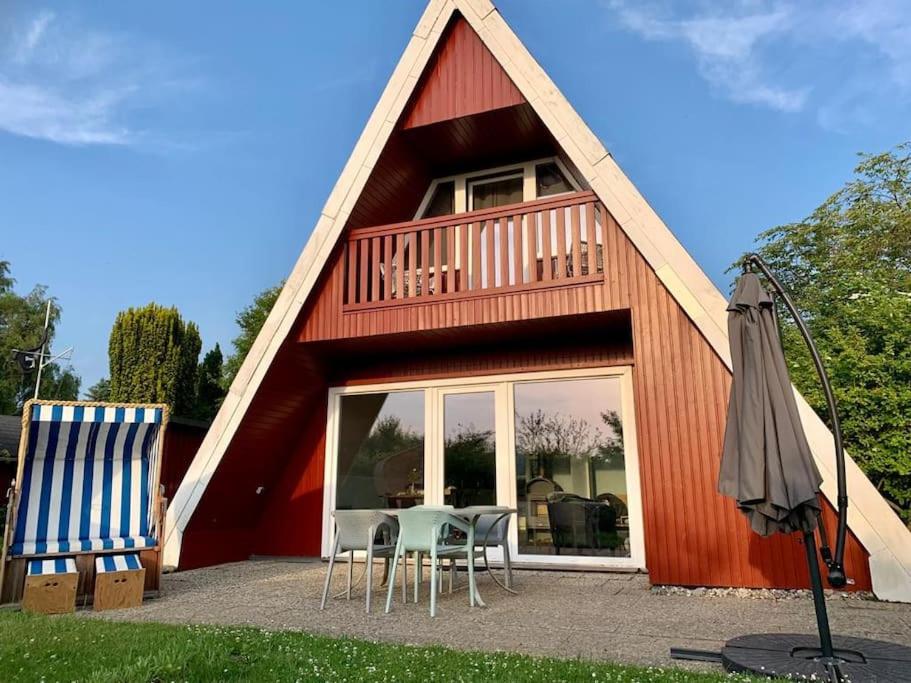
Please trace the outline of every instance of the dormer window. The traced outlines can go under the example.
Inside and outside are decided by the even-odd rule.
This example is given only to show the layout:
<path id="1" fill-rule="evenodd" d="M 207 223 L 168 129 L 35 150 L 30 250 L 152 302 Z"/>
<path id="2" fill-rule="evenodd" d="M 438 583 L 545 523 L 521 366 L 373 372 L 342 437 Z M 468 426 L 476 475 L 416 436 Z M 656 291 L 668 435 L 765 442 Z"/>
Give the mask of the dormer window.
<path id="1" fill-rule="evenodd" d="M 584 189 L 556 156 L 493 169 L 480 169 L 474 172 L 441 178 L 433 180 L 414 219 L 430 218 L 519 203 Z"/>
<path id="2" fill-rule="evenodd" d="M 538 198 L 550 196 L 574 191 L 574 188 L 558 165 L 555 161 L 535 165 L 536 185 L 536 193 Z"/>
<path id="3" fill-rule="evenodd" d="M 524 176 L 521 168 L 510 173 L 490 175 L 472 178 L 467 180 L 468 211 L 477 210 L 518 203 L 524 201 Z"/>
<path id="4" fill-rule="evenodd" d="M 453 214 L 455 211 L 455 182 L 451 180 L 436 184 L 422 217 L 429 218 Z"/>

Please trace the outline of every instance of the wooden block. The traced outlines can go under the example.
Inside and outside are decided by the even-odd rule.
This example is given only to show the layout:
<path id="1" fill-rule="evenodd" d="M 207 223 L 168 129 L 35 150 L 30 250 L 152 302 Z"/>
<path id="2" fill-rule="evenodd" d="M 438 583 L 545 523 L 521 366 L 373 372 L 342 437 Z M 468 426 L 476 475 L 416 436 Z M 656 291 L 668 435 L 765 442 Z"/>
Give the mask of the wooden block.
<path id="1" fill-rule="evenodd" d="M 22 611 L 44 614 L 55 614 L 70 613 L 75 612 L 76 592 L 79 575 L 75 573 L 26 576 L 22 602 Z"/>
<path id="2" fill-rule="evenodd" d="M 20 603 L 24 588 L 24 584 L 27 571 L 27 563 L 25 558 L 7 558 L 7 563 L 4 574 L 2 592 L 0 592 L 0 604 Z"/>
<path id="3" fill-rule="evenodd" d="M 136 570 L 106 572 L 95 574 L 94 611 L 134 607 L 138 607 L 142 604 L 146 571 L 144 567 Z"/>

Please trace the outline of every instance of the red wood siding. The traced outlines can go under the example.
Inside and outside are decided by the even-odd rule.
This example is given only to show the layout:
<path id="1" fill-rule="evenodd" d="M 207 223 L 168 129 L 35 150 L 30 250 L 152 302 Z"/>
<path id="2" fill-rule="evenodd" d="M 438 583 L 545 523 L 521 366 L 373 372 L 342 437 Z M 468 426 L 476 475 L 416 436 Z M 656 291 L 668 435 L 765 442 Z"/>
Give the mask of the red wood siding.
<path id="1" fill-rule="evenodd" d="M 260 518 L 252 550 L 254 554 L 281 556 L 319 556 L 321 543 L 325 445 L 326 409 L 327 404 L 325 396 L 322 401 L 316 401 L 311 414 L 304 423 L 299 443 L 290 456 L 284 460 L 282 469 L 267 499 L 268 503 Z"/>
<path id="2" fill-rule="evenodd" d="M 402 127 L 407 129 L 524 103 L 524 98 L 499 64 L 466 21 L 459 16 L 447 29 L 448 34 L 432 57 L 404 115 Z"/>
<path id="3" fill-rule="evenodd" d="M 242 424 L 227 448 L 184 532 L 179 568 L 185 569 L 247 559 L 253 552 L 257 529 L 264 510 L 269 505 L 277 477 L 293 456 L 300 440 L 306 416 L 319 409 L 319 403 L 325 401 L 326 386 L 322 380 L 321 369 L 313 363 L 311 358 L 299 352 L 299 345 L 289 339 L 277 354 L 248 409 Z"/>
<path id="4" fill-rule="evenodd" d="M 532 349 L 505 348 L 495 352 L 454 352 L 446 356 L 431 356 L 418 354 L 416 358 L 395 360 L 373 363 L 364 367 L 354 368 L 333 378 L 333 384 L 342 385 L 370 384 L 405 381 L 421 381 L 445 378 L 472 377 L 488 375 L 606 367 L 632 364 L 632 350 L 622 345 L 605 344 L 599 347 L 549 348 L 545 346 Z"/>
<path id="5" fill-rule="evenodd" d="M 610 219 L 604 248 L 605 278 L 603 283 L 510 294 L 455 302 L 432 302 L 370 311 L 342 313 L 342 271 L 340 262 L 331 262 L 301 328 L 299 338 L 306 342 L 414 332 L 629 308 L 632 320 L 634 379 L 638 442 L 642 477 L 647 563 L 652 582 L 669 584 L 768 587 L 807 586 L 804 554 L 798 536 L 763 539 L 752 533 L 733 503 L 715 492 L 730 380 L 730 373 L 622 231 Z M 854 536 L 849 534 L 846 564 L 857 589 L 871 589 L 867 554 Z M 396 375 L 404 379 L 431 375 L 417 359 L 414 364 L 400 363 L 397 369 L 364 369 L 364 380 L 394 381 Z M 479 371 L 499 372 L 494 365 Z"/>

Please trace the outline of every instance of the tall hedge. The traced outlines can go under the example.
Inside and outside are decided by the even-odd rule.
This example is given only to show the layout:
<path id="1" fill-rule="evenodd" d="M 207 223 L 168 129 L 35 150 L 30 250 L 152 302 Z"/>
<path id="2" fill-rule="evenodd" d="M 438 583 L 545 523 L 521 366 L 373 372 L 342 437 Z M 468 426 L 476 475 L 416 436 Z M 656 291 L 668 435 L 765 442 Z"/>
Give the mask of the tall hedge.
<path id="1" fill-rule="evenodd" d="M 111 332 L 109 345 L 110 381 L 110 399 L 116 402 L 166 402 L 175 415 L 188 415 L 193 410 L 195 398 L 197 365 L 202 344 L 198 328 L 193 322 L 185 323 L 175 307 L 168 308 L 153 303 L 141 308 L 131 308 L 118 314 Z"/>

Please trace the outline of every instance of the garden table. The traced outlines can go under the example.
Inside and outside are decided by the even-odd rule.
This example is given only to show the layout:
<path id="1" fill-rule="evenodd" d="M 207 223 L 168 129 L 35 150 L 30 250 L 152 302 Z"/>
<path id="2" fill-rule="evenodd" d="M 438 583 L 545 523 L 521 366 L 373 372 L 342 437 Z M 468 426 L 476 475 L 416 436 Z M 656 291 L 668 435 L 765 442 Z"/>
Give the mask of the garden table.
<path id="1" fill-rule="evenodd" d="M 452 509 L 452 514 L 467 520 L 474 529 L 482 516 L 491 515 L 496 515 L 496 521 L 489 526 L 484 538 L 481 543 L 485 568 L 488 574 L 497 586 L 510 593 L 517 594 L 515 590 L 503 584 L 492 571 L 487 556 L 488 540 L 490 533 L 503 518 L 519 511 L 517 509 L 504 506 L 490 505 L 478 505 Z M 476 588 L 475 593 L 476 600 L 481 607 L 485 606 Z M 476 543 L 478 540 L 476 534 L 475 536 Z"/>
<path id="2" fill-rule="evenodd" d="M 444 508 L 449 513 L 465 520 L 475 529 L 480 518 L 486 515 L 497 515 L 496 522 L 490 526 L 486 536 L 481 544 L 483 549 L 483 556 L 486 570 L 495 583 L 501 588 L 511 593 L 516 594 L 514 590 L 506 586 L 498 580 L 491 570 L 487 556 L 487 538 L 490 532 L 502 518 L 519 511 L 516 509 L 505 506 L 491 505 L 476 505 L 460 508 L 445 506 L 426 506 Z M 477 588 L 476 582 L 474 582 L 474 596 L 476 604 L 482 607 L 486 606 Z M 401 510 L 397 509 L 383 510 L 388 514 L 394 516 Z"/>

